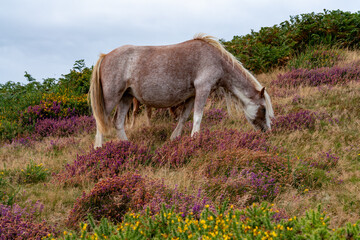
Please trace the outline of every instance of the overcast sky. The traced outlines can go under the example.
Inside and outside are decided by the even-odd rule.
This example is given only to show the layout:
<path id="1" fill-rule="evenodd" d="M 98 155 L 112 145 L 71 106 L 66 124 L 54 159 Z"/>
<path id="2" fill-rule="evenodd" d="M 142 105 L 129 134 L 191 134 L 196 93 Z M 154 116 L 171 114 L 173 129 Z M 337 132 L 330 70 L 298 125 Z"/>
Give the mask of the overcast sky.
<path id="1" fill-rule="evenodd" d="M 69 72 L 76 60 L 84 59 L 87 66 L 94 65 L 100 53 L 106 53 L 119 46 L 127 44 L 142 45 L 158 45 L 178 43 L 192 38 L 194 34 L 202 32 L 230 41 L 234 35 L 243 35 L 250 33 L 251 29 L 258 31 L 261 27 L 272 26 L 301 13 L 320 12 L 324 9 L 333 10 L 339 9 L 345 11 L 356 12 L 360 10 L 360 0 L 303 0 L 299 1 L 285 0 L 157 0 L 12 0 L 0 0 L 0 84 L 10 81 L 27 83 L 24 77 L 25 70 L 40 82 L 43 78 L 53 77 L 58 78 Z"/>

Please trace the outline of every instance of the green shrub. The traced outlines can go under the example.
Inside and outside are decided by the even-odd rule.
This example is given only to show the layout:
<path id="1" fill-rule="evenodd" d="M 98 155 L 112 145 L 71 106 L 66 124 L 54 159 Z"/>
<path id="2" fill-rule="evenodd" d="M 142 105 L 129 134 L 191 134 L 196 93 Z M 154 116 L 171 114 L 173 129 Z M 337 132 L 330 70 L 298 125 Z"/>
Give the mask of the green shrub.
<path id="1" fill-rule="evenodd" d="M 344 58 L 342 50 L 325 46 L 316 46 L 318 47 L 309 46 L 305 51 L 294 57 L 288 62 L 287 67 L 289 70 L 302 68 L 307 69 L 312 69 L 324 67 L 332 67 L 338 62 Z"/>
<path id="2" fill-rule="evenodd" d="M 69 233 L 65 231 L 59 239 L 170 239 L 280 239 L 360 239 L 360 221 L 354 224 L 347 223 L 346 226 L 335 229 L 329 227 L 329 219 L 319 206 L 317 210 L 309 210 L 304 217 L 293 217 L 277 221 L 273 218 L 276 213 L 267 203 L 263 203 L 241 210 L 235 210 L 231 207 L 223 206 L 215 212 L 206 207 L 198 220 L 191 214 L 184 216 L 164 207 L 159 213 L 151 217 L 149 211 L 143 214 L 135 213 L 127 213 L 121 223 L 116 225 L 103 218 L 99 224 L 95 224 L 91 216 L 88 217 L 89 224 L 85 223 L 80 224 L 80 233 Z M 47 239 L 51 239 L 54 236 L 49 235 Z"/>
<path id="3" fill-rule="evenodd" d="M 316 48 L 320 45 L 335 46 L 339 48 L 351 48 L 349 49 L 359 48 L 360 38 L 360 12 L 352 13 L 339 10 L 329 11 L 325 9 L 323 13 L 311 13 L 291 16 L 289 21 L 285 21 L 272 27 L 263 27 L 257 32 L 253 31 L 245 36 L 234 36 L 231 41 L 222 41 L 226 48 L 243 63 L 246 68 L 257 73 L 262 72 L 266 72 L 276 67 L 284 66 L 295 56 L 304 52 L 310 46 Z"/>

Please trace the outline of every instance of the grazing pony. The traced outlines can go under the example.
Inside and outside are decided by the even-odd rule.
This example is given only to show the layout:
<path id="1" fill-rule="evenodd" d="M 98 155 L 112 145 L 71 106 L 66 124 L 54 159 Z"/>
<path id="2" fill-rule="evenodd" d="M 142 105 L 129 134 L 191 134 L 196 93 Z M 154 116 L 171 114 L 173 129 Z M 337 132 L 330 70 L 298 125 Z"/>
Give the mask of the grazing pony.
<path id="1" fill-rule="evenodd" d="M 96 131 L 94 148 L 103 146 L 103 134 L 107 133 L 113 124 L 117 130 L 118 139 L 128 140 L 124 128 L 125 119 L 134 97 L 143 104 L 150 107 L 161 108 L 167 108 L 182 104 L 183 108 L 178 120 L 178 124 L 170 138 L 173 139 L 180 136 L 185 122 L 194 107 L 193 124 L 191 136 L 200 131 L 200 125 L 206 100 L 212 91 L 220 88 L 224 89 L 227 104 L 232 100 L 242 108 L 248 121 L 255 127 L 264 131 L 271 128 L 271 119 L 274 115 L 269 95 L 253 75 L 248 72 L 214 37 L 198 34 L 191 40 L 174 45 L 160 46 L 136 46 L 128 45 L 120 47 L 107 54 L 101 54 L 93 70 L 90 89 L 90 97 L 93 114 L 96 120 L 97 133 Z M 114 123 L 110 120 L 111 114 L 116 106 Z"/>

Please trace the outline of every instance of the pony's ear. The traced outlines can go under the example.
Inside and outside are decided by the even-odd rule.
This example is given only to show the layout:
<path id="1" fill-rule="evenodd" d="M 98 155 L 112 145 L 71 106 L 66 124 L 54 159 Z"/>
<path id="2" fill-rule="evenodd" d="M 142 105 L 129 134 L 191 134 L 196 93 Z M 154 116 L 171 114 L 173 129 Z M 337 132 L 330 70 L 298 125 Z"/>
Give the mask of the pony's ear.
<path id="1" fill-rule="evenodd" d="M 263 87 L 260 92 L 260 98 L 264 98 L 265 88 L 266 87 Z"/>

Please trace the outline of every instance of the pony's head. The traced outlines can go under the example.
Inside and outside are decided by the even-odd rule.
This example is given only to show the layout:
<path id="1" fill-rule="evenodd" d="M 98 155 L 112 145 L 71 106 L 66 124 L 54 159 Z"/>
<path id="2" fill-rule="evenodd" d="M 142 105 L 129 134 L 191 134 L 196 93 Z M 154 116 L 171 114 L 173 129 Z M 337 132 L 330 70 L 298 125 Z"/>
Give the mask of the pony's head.
<path id="1" fill-rule="evenodd" d="M 257 129 L 259 129 L 264 132 L 271 129 L 271 120 L 274 116 L 274 115 L 269 95 L 267 93 L 263 87 L 251 100 L 246 106 L 244 106 L 245 115 L 248 121 Z"/>

